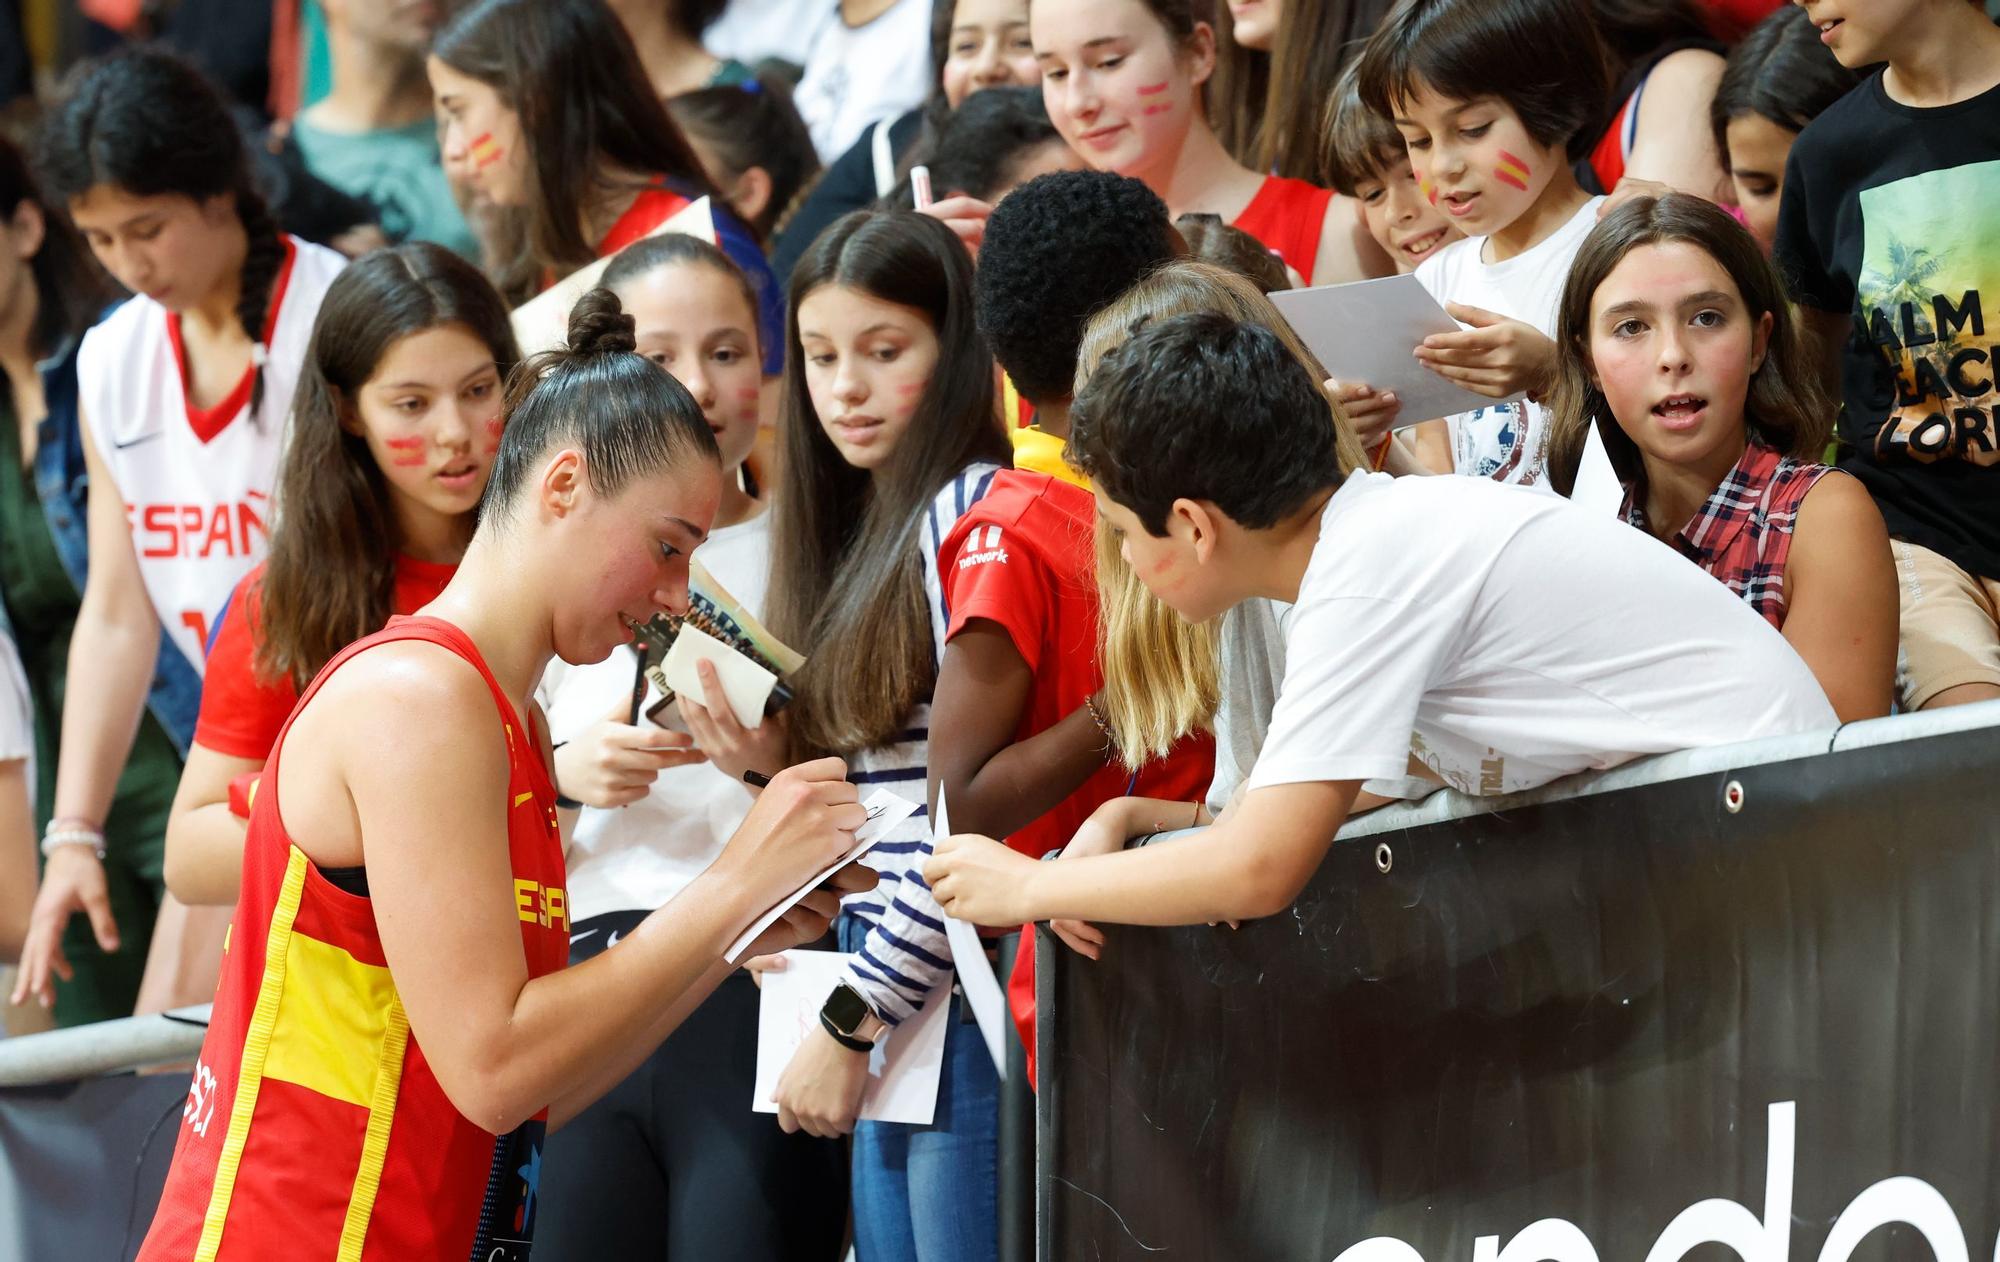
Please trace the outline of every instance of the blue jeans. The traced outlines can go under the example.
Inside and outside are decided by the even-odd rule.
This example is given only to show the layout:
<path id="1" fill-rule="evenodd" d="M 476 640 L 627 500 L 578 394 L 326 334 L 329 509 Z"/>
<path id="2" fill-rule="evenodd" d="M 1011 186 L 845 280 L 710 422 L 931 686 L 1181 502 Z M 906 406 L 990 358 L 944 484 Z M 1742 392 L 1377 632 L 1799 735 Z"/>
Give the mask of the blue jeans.
<path id="1" fill-rule="evenodd" d="M 933 1122 L 928 1126 L 862 1120 L 855 1128 L 852 1163 L 852 1205 L 858 1262 L 997 1262 L 997 1140 L 999 1079 L 979 1031 L 954 995 L 948 1015 L 941 1078 Z M 841 919 L 838 937 L 842 950 L 858 950 L 866 928 L 849 916 Z"/>

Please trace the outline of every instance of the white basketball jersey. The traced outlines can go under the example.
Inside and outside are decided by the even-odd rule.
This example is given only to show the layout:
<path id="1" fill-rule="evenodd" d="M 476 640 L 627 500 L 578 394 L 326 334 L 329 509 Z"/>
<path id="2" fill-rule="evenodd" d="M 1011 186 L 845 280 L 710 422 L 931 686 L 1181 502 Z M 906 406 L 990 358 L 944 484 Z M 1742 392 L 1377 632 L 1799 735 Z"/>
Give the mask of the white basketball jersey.
<path id="1" fill-rule="evenodd" d="M 275 281 L 266 323 L 262 402 L 253 416 L 244 390 L 207 412 L 195 412 L 186 396 L 177 326 L 158 302 L 136 295 L 85 334 L 78 353 L 79 391 L 91 438 L 122 494 L 144 585 L 163 625 L 198 672 L 202 670 L 209 631 L 238 580 L 265 556 L 272 494 L 290 418 L 293 395 L 321 299 L 346 260 L 335 252 L 288 236 L 288 258 Z"/>

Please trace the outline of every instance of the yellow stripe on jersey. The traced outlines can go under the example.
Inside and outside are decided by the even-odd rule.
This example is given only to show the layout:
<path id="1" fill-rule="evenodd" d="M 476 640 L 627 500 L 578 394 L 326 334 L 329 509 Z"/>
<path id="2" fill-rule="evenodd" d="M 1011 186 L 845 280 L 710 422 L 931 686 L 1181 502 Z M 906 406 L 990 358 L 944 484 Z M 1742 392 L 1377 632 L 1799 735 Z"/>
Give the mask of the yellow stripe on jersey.
<path id="1" fill-rule="evenodd" d="M 307 857 L 292 845 L 267 936 L 264 969 L 251 1019 L 248 1025 L 228 1127 L 215 1172 L 210 1201 L 194 1258 L 195 1262 L 213 1262 L 218 1253 L 230 1203 L 261 1086 L 267 1056 L 285 984 L 293 925 L 299 908 L 307 870 Z"/>
<path id="2" fill-rule="evenodd" d="M 513 806 L 518 807 L 532 800 L 534 795 L 531 791 L 518 794 L 513 800 Z"/>
<path id="3" fill-rule="evenodd" d="M 408 1022 L 397 995 L 391 989 L 368 1120 L 353 1190 L 347 1209 L 336 1262 L 360 1262 L 388 1146 L 408 1038 Z"/>
<path id="4" fill-rule="evenodd" d="M 285 1008 L 285 1021 L 273 1031 L 264 1069 L 265 1078 L 291 1083 L 358 1107 L 368 1108 L 377 1093 L 377 1078 L 390 1011 L 398 997 L 387 967 L 361 963 L 343 948 L 300 934 L 292 935 L 287 952 L 288 994 L 299 999 Z"/>

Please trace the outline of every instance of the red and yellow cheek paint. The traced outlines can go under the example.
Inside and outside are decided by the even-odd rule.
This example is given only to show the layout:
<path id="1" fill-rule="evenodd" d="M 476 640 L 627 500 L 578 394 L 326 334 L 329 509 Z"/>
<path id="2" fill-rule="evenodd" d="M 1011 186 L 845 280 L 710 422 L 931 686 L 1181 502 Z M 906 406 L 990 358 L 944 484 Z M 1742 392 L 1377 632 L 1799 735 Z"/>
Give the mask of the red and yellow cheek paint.
<path id="1" fill-rule="evenodd" d="M 1527 181 L 1532 175 L 1531 168 L 1526 161 L 1506 150 L 1501 150 L 1498 155 L 1500 160 L 1493 173 L 1495 178 L 1501 182 L 1522 191 L 1527 191 L 1528 187 Z"/>
<path id="2" fill-rule="evenodd" d="M 383 445 L 389 450 L 392 464 L 398 467 L 420 467 L 426 463 L 425 450 L 426 443 L 422 437 L 391 438 L 383 440 Z"/>
<path id="3" fill-rule="evenodd" d="M 1429 204 L 1435 207 L 1438 201 L 1438 192 L 1425 175 L 1418 174 L 1417 182 L 1422 195 Z"/>
<path id="4" fill-rule="evenodd" d="M 504 155 L 504 150 L 489 132 L 482 134 L 470 142 L 469 152 L 476 169 L 483 170 L 497 163 Z"/>
<path id="5" fill-rule="evenodd" d="M 1164 93 L 1169 89 L 1170 83 L 1164 81 L 1158 84 L 1138 87 L 1135 93 L 1141 97 L 1154 97 Z M 1172 109 L 1172 102 L 1163 100 L 1144 105 L 1141 110 L 1142 115 L 1155 115 L 1165 113 Z"/>
<path id="6" fill-rule="evenodd" d="M 490 455 L 497 453 L 499 447 L 504 425 L 503 419 L 497 417 L 486 419 L 484 426 L 487 439 L 486 454 Z"/>

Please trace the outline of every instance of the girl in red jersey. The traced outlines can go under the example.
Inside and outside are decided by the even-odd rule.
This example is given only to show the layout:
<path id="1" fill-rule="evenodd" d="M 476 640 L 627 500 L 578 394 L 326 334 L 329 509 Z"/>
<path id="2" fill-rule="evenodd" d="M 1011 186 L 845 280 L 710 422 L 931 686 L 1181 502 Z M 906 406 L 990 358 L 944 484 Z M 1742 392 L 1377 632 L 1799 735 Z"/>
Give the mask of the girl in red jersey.
<path id="1" fill-rule="evenodd" d="M 270 503 L 294 385 L 319 301 L 346 260 L 333 252 L 280 232 L 252 178 L 249 156 L 220 94 L 191 65 L 155 48 L 119 52 L 82 69 L 44 123 L 36 163 L 50 195 L 63 203 L 104 269 L 135 295 L 85 333 L 77 353 L 78 405 L 88 479 L 88 574 L 70 648 L 53 810 L 45 841 L 48 863 L 17 993 L 49 994 L 51 975 L 71 976 L 59 939 L 74 913 L 87 912 L 102 951 L 143 953 L 158 912 L 157 960 L 213 963 L 227 922 L 193 916 L 163 895 L 157 840 L 145 855 L 111 853 L 104 832 L 156 671 L 155 706 L 182 752 L 192 726 L 208 634 L 234 584 L 265 554 Z M 200 1002 L 207 985 L 163 995 L 151 974 L 141 988 L 140 1009 Z"/>
<path id="2" fill-rule="evenodd" d="M 717 193 L 694 150 L 655 94 L 621 25 L 602 0 L 482 0 L 461 12 L 439 35 L 427 64 L 441 119 L 442 154 L 447 168 L 500 211 L 494 265 L 501 290 L 515 300 L 641 238 L 700 197 L 710 196 L 717 243 L 749 277 L 757 294 L 766 376 L 776 376 L 783 336 L 784 300 L 756 238 Z"/>
<path id="3" fill-rule="evenodd" d="M 415 243 L 370 254 L 343 272 L 329 290 L 309 344 L 279 482 L 270 558 L 242 580 L 222 614 L 209 651 L 199 720 L 168 824 L 165 872 L 168 887 L 185 904 L 234 904 L 239 891 L 250 782 L 254 782 L 303 688 L 342 647 L 381 627 L 392 614 L 412 614 L 442 592 L 473 533 L 475 511 L 498 447 L 502 378 L 519 358 L 505 305 L 474 266 L 438 245 Z"/>
<path id="4" fill-rule="evenodd" d="M 532 1239 L 543 1135 L 627 1075 L 730 970 L 719 954 L 755 917 L 847 851 L 866 815 L 836 759 L 779 772 L 712 867 L 608 952 L 565 972 L 569 919 L 548 742 L 532 693 L 552 656 L 580 664 L 603 659 L 656 611 L 686 612 L 689 554 L 710 529 L 722 488 L 716 444 L 687 390 L 633 352 L 632 322 L 601 289 L 577 304 L 566 350 L 536 357 L 512 376 L 507 421 L 472 541 L 450 585 L 422 611 L 341 651 L 307 690 L 273 750 L 251 816 L 233 935 L 165 1189 L 140 1258 L 526 1259 Z M 839 895 L 872 880 L 850 869 L 761 934 L 754 950 L 779 951 L 824 932 Z"/>
<path id="5" fill-rule="evenodd" d="M 1197 21 L 1192 0 L 1039 0 L 1031 6 L 1031 30 L 1049 116 L 1072 147 L 1093 167 L 1141 179 L 1167 203 L 1172 213 L 1214 213 L 1273 248 L 1306 283 L 1326 284 L 1386 274 L 1392 269 L 1368 234 L 1353 203 L 1300 180 L 1258 173 L 1236 162 L 1216 137 L 1204 112 L 1204 86 L 1215 68 L 1215 36 L 1207 21 Z"/>

